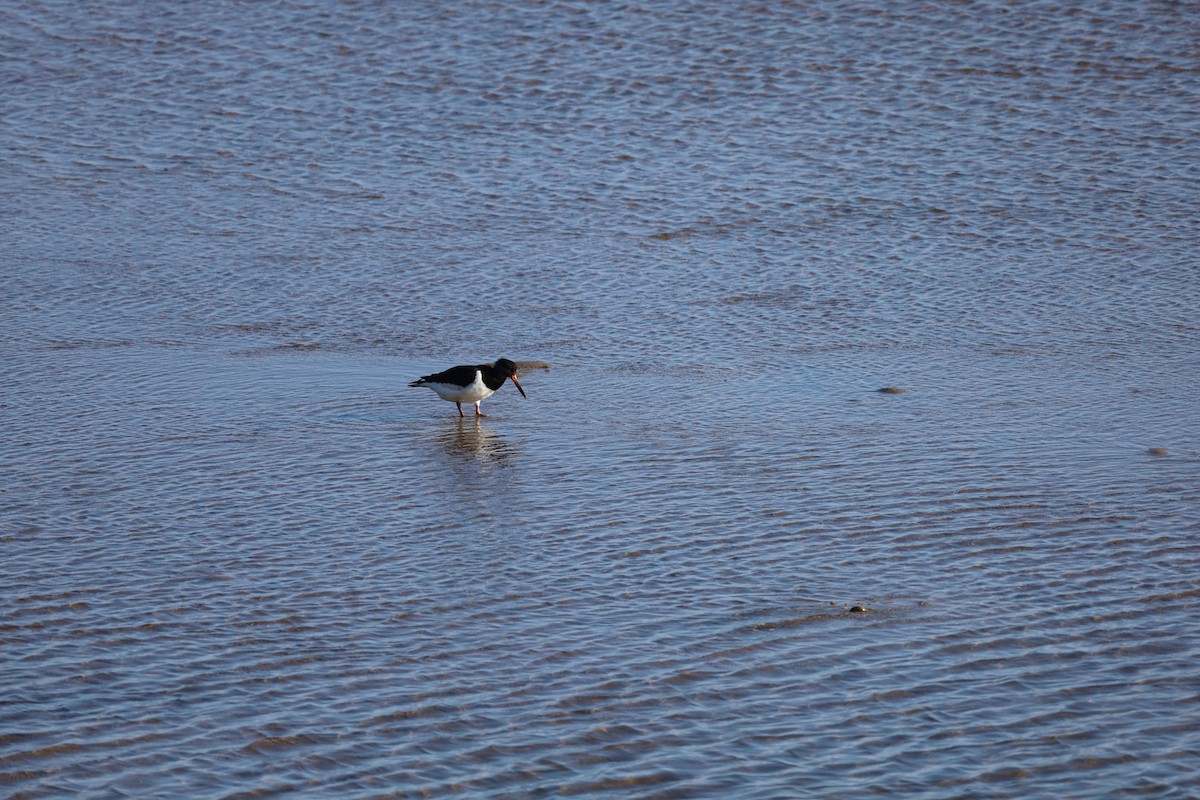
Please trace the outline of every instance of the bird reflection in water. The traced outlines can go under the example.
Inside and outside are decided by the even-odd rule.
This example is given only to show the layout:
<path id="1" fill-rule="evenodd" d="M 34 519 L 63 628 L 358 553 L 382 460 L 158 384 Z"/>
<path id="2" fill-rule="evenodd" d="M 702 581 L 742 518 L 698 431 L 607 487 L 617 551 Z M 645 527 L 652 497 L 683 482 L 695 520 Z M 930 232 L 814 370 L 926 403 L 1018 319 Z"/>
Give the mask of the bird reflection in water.
<path id="1" fill-rule="evenodd" d="M 509 459 L 516 454 L 515 448 L 503 437 L 480 422 L 478 418 L 459 418 L 454 425 L 437 437 L 448 453 L 458 459 L 462 459 L 489 466 L 506 466 Z"/>

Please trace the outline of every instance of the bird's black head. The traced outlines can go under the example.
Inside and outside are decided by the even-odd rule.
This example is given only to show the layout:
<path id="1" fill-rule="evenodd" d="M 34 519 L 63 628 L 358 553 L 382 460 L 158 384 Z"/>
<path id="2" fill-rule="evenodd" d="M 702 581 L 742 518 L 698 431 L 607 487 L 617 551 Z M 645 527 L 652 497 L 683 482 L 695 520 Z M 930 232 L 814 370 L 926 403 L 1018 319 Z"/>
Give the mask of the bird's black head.
<path id="1" fill-rule="evenodd" d="M 501 372 L 504 376 L 512 380 L 514 384 L 523 397 L 527 397 L 523 389 L 517 380 L 517 364 L 506 358 L 500 358 L 495 361 L 493 365 L 494 369 Z"/>

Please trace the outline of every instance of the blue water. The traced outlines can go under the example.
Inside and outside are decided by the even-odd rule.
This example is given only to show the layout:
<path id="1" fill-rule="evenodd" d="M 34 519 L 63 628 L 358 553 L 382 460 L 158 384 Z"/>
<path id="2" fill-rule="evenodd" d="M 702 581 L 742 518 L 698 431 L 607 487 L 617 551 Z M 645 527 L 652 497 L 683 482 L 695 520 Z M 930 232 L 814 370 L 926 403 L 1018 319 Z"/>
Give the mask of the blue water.
<path id="1" fill-rule="evenodd" d="M 655 797 L 1188 798 L 1200 793 L 1199 672 L 1200 356 L 1198 4 L 979 2 L 938 5 L 442 4 L 0 4 L 0 678 L 0 795 L 35 797 Z M 486 420 L 467 419 L 410 380 L 446 367 L 503 358 L 546 363 L 483 402 Z"/>

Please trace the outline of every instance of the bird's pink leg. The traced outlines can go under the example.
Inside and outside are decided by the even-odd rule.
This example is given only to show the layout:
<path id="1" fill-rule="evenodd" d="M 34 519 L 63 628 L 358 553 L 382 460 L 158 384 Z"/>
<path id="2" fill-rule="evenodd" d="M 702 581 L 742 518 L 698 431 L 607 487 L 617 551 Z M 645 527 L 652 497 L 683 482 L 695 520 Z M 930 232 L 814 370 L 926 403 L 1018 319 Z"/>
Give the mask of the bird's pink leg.
<path id="1" fill-rule="evenodd" d="M 458 402 L 456 402 L 456 407 L 458 408 L 458 412 L 460 416 L 461 417 L 465 417 L 465 416 L 461 408 L 461 404 Z"/>
<path id="2" fill-rule="evenodd" d="M 477 417 L 484 417 L 489 416 L 481 412 L 479 402 L 475 402 L 475 412 Z"/>

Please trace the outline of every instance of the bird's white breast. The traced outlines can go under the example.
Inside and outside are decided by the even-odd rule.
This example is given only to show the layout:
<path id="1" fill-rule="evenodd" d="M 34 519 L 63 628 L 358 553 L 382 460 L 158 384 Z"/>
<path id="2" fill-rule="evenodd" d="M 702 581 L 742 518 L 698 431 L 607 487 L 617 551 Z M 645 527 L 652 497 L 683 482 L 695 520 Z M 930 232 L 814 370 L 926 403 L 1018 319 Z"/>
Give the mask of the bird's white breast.
<path id="1" fill-rule="evenodd" d="M 425 385 L 433 389 L 442 399 L 453 402 L 463 402 L 474 403 L 491 396 L 495 392 L 484 384 L 482 373 L 476 369 L 474 381 L 465 387 L 452 384 L 433 382 L 426 382 Z"/>

